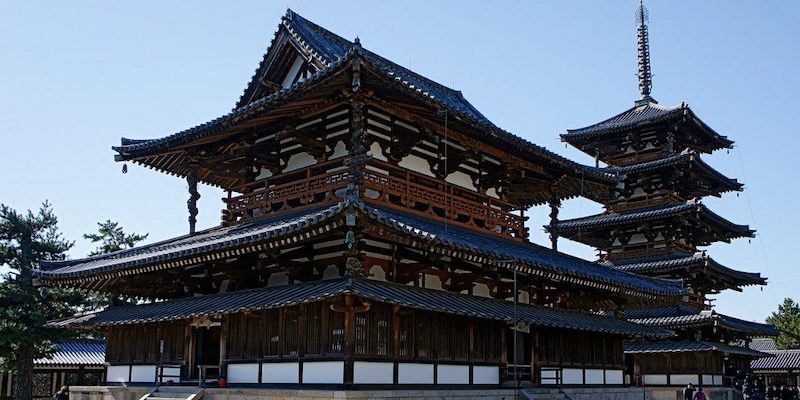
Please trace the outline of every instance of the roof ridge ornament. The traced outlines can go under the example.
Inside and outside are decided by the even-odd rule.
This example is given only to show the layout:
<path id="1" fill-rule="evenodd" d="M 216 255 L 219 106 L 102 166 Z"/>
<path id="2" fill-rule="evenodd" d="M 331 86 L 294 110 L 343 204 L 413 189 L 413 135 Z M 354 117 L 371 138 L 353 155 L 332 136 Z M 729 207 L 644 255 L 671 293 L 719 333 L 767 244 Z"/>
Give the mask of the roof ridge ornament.
<path id="1" fill-rule="evenodd" d="M 652 78 L 649 45 L 649 39 L 647 23 L 649 20 L 649 13 L 647 9 L 643 4 L 643 0 L 640 0 L 640 5 L 637 10 L 636 18 L 637 26 L 637 40 L 638 68 L 637 75 L 639 88 L 642 98 L 635 103 L 638 105 L 652 103 L 658 103 L 650 96 L 652 87 Z"/>

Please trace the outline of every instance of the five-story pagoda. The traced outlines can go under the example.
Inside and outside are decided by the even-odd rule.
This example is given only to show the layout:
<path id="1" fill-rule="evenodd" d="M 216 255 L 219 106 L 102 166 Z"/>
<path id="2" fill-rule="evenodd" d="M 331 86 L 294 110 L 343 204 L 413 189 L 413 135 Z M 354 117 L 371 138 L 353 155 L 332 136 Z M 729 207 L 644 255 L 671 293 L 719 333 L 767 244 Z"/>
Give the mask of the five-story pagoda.
<path id="1" fill-rule="evenodd" d="M 562 134 L 562 140 L 607 165 L 607 171 L 618 176 L 618 184 L 612 197 L 603 201 L 605 213 L 586 217 L 552 222 L 547 228 L 554 238 L 564 237 L 595 247 L 598 251 L 600 261 L 616 269 L 650 276 L 681 279 L 689 291 L 679 306 L 630 310 L 625 313 L 627 319 L 648 325 L 674 329 L 679 335 L 669 341 L 626 343 L 626 352 L 635 375 L 649 385 L 721 384 L 723 375 L 733 376 L 737 370 L 746 369 L 749 357 L 762 356 L 742 347 L 734 347 L 727 344 L 756 336 L 777 334 L 773 327 L 744 321 L 713 312 L 707 296 L 725 290 L 739 290 L 746 285 L 765 285 L 767 280 L 756 273 L 742 272 L 722 265 L 707 255 L 700 247 L 755 235 L 748 226 L 735 224 L 713 212 L 700 201 L 705 196 L 720 196 L 725 192 L 742 190 L 742 184 L 721 174 L 703 161 L 701 155 L 732 147 L 734 143 L 701 121 L 687 105 L 663 106 L 651 97 L 651 77 L 646 9 L 641 5 L 638 11 L 638 75 L 641 97 L 630 109 L 599 123 Z"/>

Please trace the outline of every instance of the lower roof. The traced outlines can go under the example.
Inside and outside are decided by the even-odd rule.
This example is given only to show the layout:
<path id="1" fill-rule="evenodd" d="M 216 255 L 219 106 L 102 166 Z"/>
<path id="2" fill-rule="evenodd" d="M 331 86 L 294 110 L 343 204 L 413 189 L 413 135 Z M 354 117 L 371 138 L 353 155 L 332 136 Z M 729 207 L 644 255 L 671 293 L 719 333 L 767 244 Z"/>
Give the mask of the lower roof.
<path id="1" fill-rule="evenodd" d="M 618 270 L 552 250 L 536 244 L 484 234 L 464 228 L 450 226 L 398 211 L 375 207 L 362 202 L 349 200 L 329 207 L 287 214 L 229 227 L 219 227 L 153 244 L 83 259 L 42 263 L 41 268 L 33 273 L 46 282 L 65 282 L 105 278 L 112 274 L 129 275 L 147 272 L 259 251 L 265 248 L 309 238 L 340 225 L 345 209 L 354 208 L 360 215 L 410 238 L 421 248 L 442 252 L 454 257 L 467 257 L 477 262 L 488 262 L 551 279 L 637 297 L 660 300 L 680 297 L 684 292 L 680 281 L 654 278 Z"/>
<path id="2" fill-rule="evenodd" d="M 750 336 L 777 336 L 780 332 L 772 325 L 747 321 L 717 313 L 712 310 L 702 310 L 686 306 L 649 308 L 626 311 L 626 318 L 630 321 L 640 324 L 667 329 L 677 329 L 710 326 L 715 326 L 732 331 L 743 333 Z"/>
<path id="3" fill-rule="evenodd" d="M 772 357 L 771 354 L 762 352 L 744 347 L 734 346 L 722 343 L 718 343 L 701 341 L 660 341 L 658 342 L 626 342 L 624 345 L 624 350 L 626 354 L 646 354 L 663 353 L 692 352 L 711 351 L 729 354 L 734 354 L 758 358 L 767 357 Z"/>
<path id="4" fill-rule="evenodd" d="M 105 365 L 105 358 L 106 346 L 104 340 L 79 340 L 56 343 L 56 351 L 47 357 L 36 359 L 33 364 L 37 367 L 78 367 L 82 366 L 101 367 Z"/>
<path id="5" fill-rule="evenodd" d="M 781 372 L 796 371 L 800 370 L 800 350 L 796 349 L 790 350 L 776 350 L 764 351 L 772 356 L 768 358 L 762 358 L 751 361 L 750 366 L 752 370 L 756 372 L 761 371 L 779 371 Z"/>
<path id="6" fill-rule="evenodd" d="M 49 322 L 47 326 L 63 328 L 89 328 L 118 325 L 150 323 L 183 320 L 199 317 L 279 308 L 314 302 L 349 294 L 368 300 L 377 301 L 416 309 L 512 323 L 515 319 L 539 327 L 585 331 L 627 336 L 658 337 L 672 336 L 672 331 L 639 325 L 626 321 L 583 312 L 534 305 L 518 304 L 516 310 L 512 302 L 436 290 L 418 288 L 390 283 L 349 277 L 335 279 L 240 291 L 137 305 L 114 307 L 89 315 Z"/>
<path id="7" fill-rule="evenodd" d="M 674 257 L 659 257 L 653 260 L 636 260 L 632 262 L 629 260 L 615 260 L 612 266 L 617 269 L 630 272 L 649 275 L 658 274 L 665 274 L 683 271 L 689 268 L 703 268 L 707 273 L 726 278 L 738 286 L 759 285 L 766 285 L 767 278 L 761 276 L 760 273 L 754 273 L 735 270 L 722 265 L 703 253 L 697 253 L 692 255 L 681 254 Z"/>

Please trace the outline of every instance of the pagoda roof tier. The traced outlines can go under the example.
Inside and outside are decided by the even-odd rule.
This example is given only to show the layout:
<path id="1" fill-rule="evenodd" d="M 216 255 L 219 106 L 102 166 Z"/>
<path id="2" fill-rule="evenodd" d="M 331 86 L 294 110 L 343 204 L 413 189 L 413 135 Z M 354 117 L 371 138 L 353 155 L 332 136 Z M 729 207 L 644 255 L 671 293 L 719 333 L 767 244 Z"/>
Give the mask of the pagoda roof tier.
<path id="1" fill-rule="evenodd" d="M 353 295 L 366 300 L 383 302 L 409 308 L 477 318 L 491 319 L 511 323 L 516 320 L 539 327 L 585 331 L 628 336 L 661 337 L 671 336 L 672 332 L 663 329 L 642 326 L 626 321 L 584 312 L 535 305 L 519 304 L 515 307 L 512 302 L 436 290 L 419 288 L 385 282 L 349 277 L 343 277 L 334 279 L 247 290 L 137 305 L 112 307 L 94 314 L 50 322 L 48 326 L 63 328 L 92 328 L 115 325 L 150 323 L 286 307 L 329 299 L 344 295 Z"/>
<path id="2" fill-rule="evenodd" d="M 582 195 L 606 198 L 616 179 L 602 169 L 579 164 L 498 127 L 491 122 L 466 100 L 460 92 L 441 85 L 363 48 L 358 41 L 350 42 L 312 23 L 290 10 L 282 20 L 279 31 L 286 41 L 319 64 L 320 68 L 306 78 L 279 90 L 260 88 L 258 71 L 264 68 L 263 62 L 241 99 L 233 111 L 200 125 L 157 139 L 134 139 L 122 138 L 121 145 L 112 148 L 118 153 L 114 158 L 118 161 L 133 161 L 166 173 L 187 177 L 194 153 L 207 151 L 209 145 L 238 138 L 253 129 L 268 123 L 277 124 L 308 111 L 332 106 L 334 99 L 342 97 L 342 93 L 353 93 L 352 65 L 357 59 L 360 70 L 360 90 L 373 92 L 364 101 L 380 101 L 381 91 L 392 91 L 387 97 L 401 98 L 404 102 L 413 103 L 415 111 L 438 124 L 444 123 L 443 111 L 447 112 L 450 129 L 466 131 L 472 140 L 487 143 L 515 156 L 523 163 L 530 162 L 547 168 L 562 188 L 556 195 L 566 198 Z M 236 191 L 245 183 L 241 178 L 227 176 L 200 165 L 198 181 Z M 288 44 L 272 42 L 271 47 Z M 269 50 L 264 62 L 270 59 Z"/>
<path id="3" fill-rule="evenodd" d="M 745 225 L 735 224 L 711 211 L 697 199 L 693 199 L 684 203 L 668 204 L 661 206 L 617 212 L 608 212 L 580 218 L 559 221 L 552 225 L 544 226 L 548 230 L 557 232 L 561 236 L 599 248 L 608 248 L 607 236 L 614 230 L 627 226 L 638 227 L 645 223 L 651 224 L 661 221 L 679 218 L 689 218 L 705 228 L 701 232 L 698 228 L 692 231 L 697 234 L 692 238 L 696 241 L 695 246 L 706 245 L 719 241 L 729 241 L 736 238 L 747 237 L 753 237 L 756 232 Z"/>
<path id="4" fill-rule="evenodd" d="M 716 132 L 697 117 L 693 111 L 685 103 L 675 106 L 665 106 L 658 104 L 654 100 L 638 102 L 631 108 L 617 115 L 598 123 L 582 128 L 569 130 L 561 136 L 562 141 L 566 142 L 592 156 L 598 156 L 602 161 L 624 150 L 614 144 L 618 144 L 625 140 L 624 132 L 639 131 L 666 125 L 670 130 L 677 124 L 682 128 L 675 132 L 674 141 L 675 148 L 686 147 L 696 149 L 703 152 L 710 152 L 724 148 L 731 148 L 734 142 Z"/>
<path id="5" fill-rule="evenodd" d="M 747 321 L 717 313 L 712 310 L 702 310 L 683 305 L 678 306 L 637 309 L 626 311 L 625 316 L 627 320 L 639 324 L 667 329 L 680 329 L 704 327 L 717 327 L 751 336 L 777 336 L 780 332 L 772 325 Z"/>
<path id="6" fill-rule="evenodd" d="M 686 197 L 702 197 L 708 195 L 718 196 L 722 193 L 730 191 L 741 191 L 744 185 L 740 183 L 735 179 L 727 177 L 703 161 L 698 153 L 687 149 L 681 153 L 656 160 L 617 168 L 608 168 L 609 172 L 623 176 L 623 181 L 628 178 L 635 178 L 645 174 L 650 175 L 654 172 L 663 171 L 669 173 L 673 173 L 677 171 L 683 171 L 691 174 L 700 184 L 688 193 L 686 193 Z M 673 191 L 681 191 L 680 187 L 672 187 Z"/>
<path id="7" fill-rule="evenodd" d="M 702 252 L 698 252 L 694 255 L 676 254 L 670 257 L 663 256 L 637 259 L 619 260 L 609 265 L 617 269 L 650 276 L 668 276 L 672 278 L 681 278 L 685 281 L 692 281 L 697 283 L 689 286 L 698 287 L 704 287 L 716 291 L 728 289 L 740 290 L 742 286 L 757 285 L 766 285 L 767 278 L 763 277 L 758 273 L 753 273 L 735 270 L 724 266 Z M 696 277 L 687 277 L 688 274 L 696 274 Z"/>
<path id="8" fill-rule="evenodd" d="M 722 343 L 699 341 L 659 341 L 657 342 L 626 342 L 624 345 L 624 353 L 629 354 L 671 353 L 680 352 L 698 352 L 707 351 L 746 356 L 756 358 L 773 357 L 773 355 L 744 347 L 730 345 Z"/>
<path id="9" fill-rule="evenodd" d="M 667 298 L 678 298 L 685 293 L 679 281 L 648 277 L 619 270 L 554 251 L 536 244 L 489 235 L 393 210 L 378 208 L 356 200 L 349 200 L 326 208 L 277 216 L 229 227 L 219 227 L 153 244 L 83 259 L 41 263 L 41 269 L 35 271 L 36 278 L 46 282 L 61 283 L 89 288 L 119 277 L 175 268 L 278 248 L 282 244 L 293 243 L 310 238 L 344 225 L 345 215 L 348 209 L 355 210 L 358 216 L 401 237 L 409 238 L 413 247 L 474 262 L 494 265 L 549 280 L 594 288 L 649 301 L 661 301 Z"/>

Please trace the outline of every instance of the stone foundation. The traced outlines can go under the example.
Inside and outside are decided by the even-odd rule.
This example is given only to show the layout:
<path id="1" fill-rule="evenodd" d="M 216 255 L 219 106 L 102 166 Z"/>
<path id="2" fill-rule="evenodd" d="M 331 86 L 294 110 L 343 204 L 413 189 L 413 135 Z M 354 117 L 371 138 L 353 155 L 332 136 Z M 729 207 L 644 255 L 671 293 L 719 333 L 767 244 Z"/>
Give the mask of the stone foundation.
<path id="1" fill-rule="evenodd" d="M 682 400 L 682 388 L 674 387 L 649 387 L 643 388 L 625 387 L 617 388 L 563 388 L 563 392 L 556 388 L 551 389 L 539 388 L 527 388 L 522 391 L 521 398 L 528 400 L 650 400 Z M 740 393 L 730 388 L 716 387 L 703 388 L 710 400 L 742 400 Z"/>

